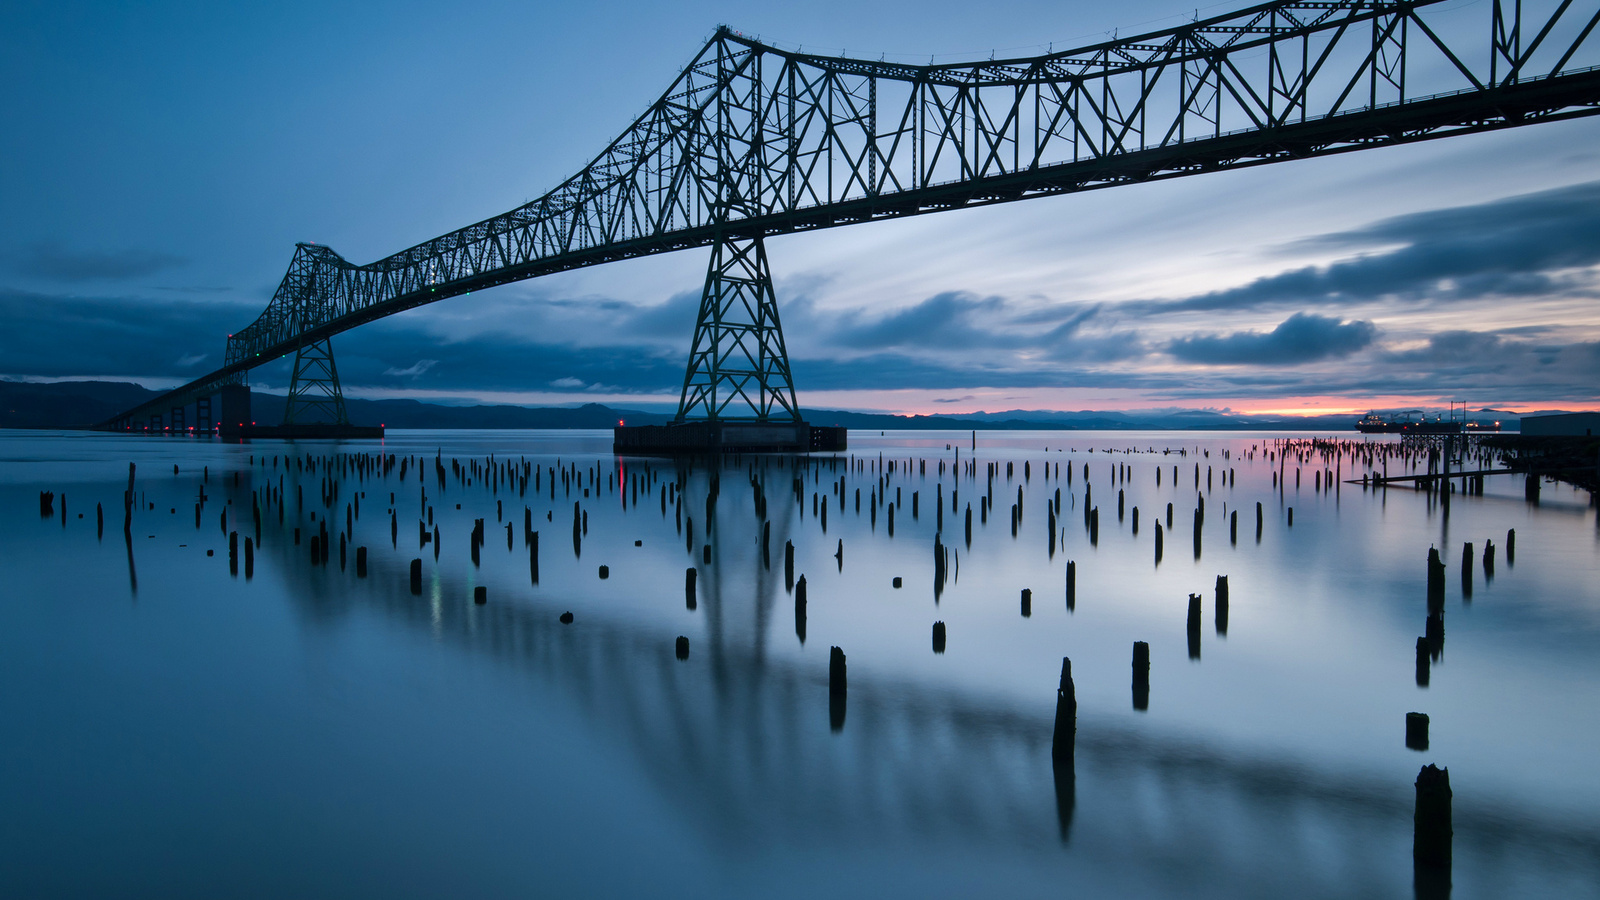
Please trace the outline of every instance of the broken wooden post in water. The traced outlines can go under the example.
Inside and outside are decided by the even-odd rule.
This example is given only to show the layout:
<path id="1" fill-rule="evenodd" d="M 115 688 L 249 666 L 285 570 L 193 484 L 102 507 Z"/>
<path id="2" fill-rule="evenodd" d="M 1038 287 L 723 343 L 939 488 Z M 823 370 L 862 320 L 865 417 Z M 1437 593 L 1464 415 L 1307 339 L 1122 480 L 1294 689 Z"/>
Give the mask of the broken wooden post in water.
<path id="1" fill-rule="evenodd" d="M 1414 860 L 1417 865 L 1438 869 L 1448 869 L 1452 862 L 1452 793 L 1449 782 L 1448 769 L 1429 764 L 1421 769 L 1415 783 L 1416 799 L 1414 818 Z"/>
<path id="2" fill-rule="evenodd" d="M 1148 642 L 1138 641 L 1133 643 L 1132 668 L 1133 709 L 1140 711 L 1146 711 L 1148 707 L 1150 658 Z"/>
<path id="3" fill-rule="evenodd" d="M 1076 718 L 1077 708 L 1074 683 L 1072 678 L 1070 658 L 1064 657 L 1058 687 L 1052 744 L 1052 760 L 1058 763 L 1072 760 L 1075 752 Z"/>
<path id="4" fill-rule="evenodd" d="M 1410 749 L 1420 751 L 1427 751 L 1429 747 L 1429 718 L 1427 714 L 1416 712 L 1407 712 L 1405 722 L 1405 746 Z"/>

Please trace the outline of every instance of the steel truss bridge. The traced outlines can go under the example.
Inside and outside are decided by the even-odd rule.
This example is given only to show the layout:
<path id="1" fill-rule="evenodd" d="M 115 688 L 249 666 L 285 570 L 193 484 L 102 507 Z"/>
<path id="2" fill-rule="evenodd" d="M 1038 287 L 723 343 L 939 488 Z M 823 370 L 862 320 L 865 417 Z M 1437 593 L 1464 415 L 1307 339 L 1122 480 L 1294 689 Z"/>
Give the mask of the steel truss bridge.
<path id="1" fill-rule="evenodd" d="M 108 430 L 181 430 L 186 404 L 209 429 L 211 397 L 257 366 L 296 354 L 286 421 L 345 420 L 329 338 L 358 325 L 461 294 L 570 269 L 708 245 L 714 247 L 680 400 L 678 420 L 800 419 L 763 241 L 765 236 L 1061 194 L 1593 115 L 1600 110 L 1600 0 L 1329 0 L 1269 3 L 1147 34 L 1027 58 L 919 65 L 789 52 L 721 27 L 665 92 L 587 167 L 535 201 L 365 265 L 351 264 L 325 245 L 299 244 L 283 280 L 259 319 L 229 337 L 224 366 L 106 422 Z"/>

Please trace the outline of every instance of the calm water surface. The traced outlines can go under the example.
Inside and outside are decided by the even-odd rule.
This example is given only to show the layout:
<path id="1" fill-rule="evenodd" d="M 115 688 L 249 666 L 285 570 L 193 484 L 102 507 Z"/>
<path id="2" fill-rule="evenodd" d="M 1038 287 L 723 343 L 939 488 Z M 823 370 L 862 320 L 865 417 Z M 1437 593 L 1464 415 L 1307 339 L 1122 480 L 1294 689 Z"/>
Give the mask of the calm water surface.
<path id="1" fill-rule="evenodd" d="M 855 433 L 843 459 L 728 461 L 706 535 L 707 468 L 613 458 L 604 432 L 392 432 L 384 444 L 218 442 L 0 431 L 0 892 L 5 897 L 866 896 L 1411 897 L 1413 782 L 1426 762 L 1449 767 L 1454 796 L 1454 898 L 1600 895 L 1600 534 L 1588 496 L 1551 483 L 1534 506 L 1510 475 L 1445 505 L 1411 489 L 1317 491 L 1310 462 L 1278 492 L 1266 451 L 1280 434 L 1087 432 L 979 433 Z M 340 495 L 324 506 L 323 476 L 277 460 L 348 452 L 425 457 L 424 471 L 334 475 Z M 1426 554 L 1433 545 L 1447 562 L 1443 636 L 1425 688 L 1418 685 L 1415 644 L 1427 629 Z M 1051 766 L 1055 691 L 1063 657 L 1071 657 L 1079 709 L 1075 767 Z M 257 544 L 251 492 L 282 487 L 283 504 L 264 506 L 252 573 L 230 571 L 226 528 Z M 358 492 L 347 565 L 311 563 L 313 514 L 337 535 Z M 539 488 L 450 474 L 451 463 L 490 459 L 540 468 Z M 1148 708 L 1136 710 L 1129 678 L 1133 641 L 1151 645 Z M 829 647 L 848 654 L 848 699 L 829 708 Z M 783 567 L 786 540 L 809 590 L 802 627 Z M 950 574 L 937 590 L 933 560 L 941 483 Z M 1430 749 L 1406 749 L 1406 712 L 1430 714 Z M 121 500 L 132 461 L 140 503 L 125 541 Z M 764 564 L 752 473 L 763 480 L 771 560 Z M 662 491 L 681 477 L 693 543 Z M 418 547 L 425 486 L 441 541 Z M 525 507 L 540 537 L 537 584 L 522 531 Z M 988 462 L 1000 463 L 987 523 L 978 511 Z M 1227 633 L 1216 623 L 1216 576 L 1230 579 Z M 868 514 L 882 475 L 897 512 Z M 1083 524 L 1086 487 L 1100 513 L 1097 544 Z M 553 489 L 549 470 L 570 464 L 584 480 Z M 1201 629 L 1186 628 L 1189 594 L 1202 595 Z M 1480 556 L 1466 585 L 1460 555 L 1469 540 Z M 475 566 L 469 536 L 481 517 L 487 539 Z M 37 511 L 40 490 L 62 492 L 49 519 Z M 407 567 L 422 558 L 423 590 L 412 595 Z M 1199 553 L 1192 542 L 1198 497 L 1206 506 Z M 1485 540 L 1497 545 L 1492 579 L 1480 564 Z M 1065 602 L 1067 562 L 1076 563 L 1076 602 Z M 934 622 L 947 625 L 946 652 L 932 652 Z M 1052 544 L 1048 511 L 1060 489 L 1062 510 Z M 369 548 L 368 576 L 355 574 L 355 546 Z M 683 587 L 689 566 L 699 570 L 693 609 Z M 1159 565 L 1152 545 L 1158 519 L 1167 533 Z M 1022 488 L 1023 516 L 1013 537 L 1010 510 Z M 589 527 L 573 542 L 574 501 Z"/>

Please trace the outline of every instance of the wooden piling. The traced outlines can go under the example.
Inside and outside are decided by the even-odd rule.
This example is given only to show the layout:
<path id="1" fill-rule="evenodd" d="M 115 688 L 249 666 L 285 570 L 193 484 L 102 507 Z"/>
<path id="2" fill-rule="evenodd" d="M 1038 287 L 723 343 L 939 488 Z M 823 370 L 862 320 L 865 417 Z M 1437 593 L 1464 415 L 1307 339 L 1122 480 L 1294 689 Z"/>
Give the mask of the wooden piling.
<path id="1" fill-rule="evenodd" d="M 1031 589 L 1023 588 L 1021 592 L 1020 607 L 1021 605 L 1021 616 L 1025 618 L 1031 617 L 1031 602 L 1032 596 Z"/>
<path id="2" fill-rule="evenodd" d="M 422 560 L 419 558 L 415 558 L 411 561 L 409 574 L 410 590 L 413 595 L 420 595 L 422 592 Z"/>
<path id="3" fill-rule="evenodd" d="M 1410 749 L 1420 751 L 1427 751 L 1429 747 L 1429 718 L 1427 714 L 1416 712 L 1407 712 L 1405 720 L 1405 746 Z"/>
<path id="4" fill-rule="evenodd" d="M 1198 660 L 1201 656 L 1200 641 L 1202 604 L 1200 595 L 1192 593 L 1188 595 L 1188 605 L 1186 625 L 1189 659 Z"/>
<path id="5" fill-rule="evenodd" d="M 477 605 L 484 605 L 487 601 L 487 591 L 486 586 L 480 586 L 474 587 L 474 603 Z"/>
<path id="6" fill-rule="evenodd" d="M 1228 575 L 1217 575 L 1215 589 L 1215 628 L 1217 635 L 1226 636 L 1228 627 L 1229 611 L 1229 588 Z"/>
<path id="7" fill-rule="evenodd" d="M 829 673 L 829 692 L 831 696 L 841 696 L 846 694 L 848 689 L 847 668 L 845 653 L 838 646 L 830 647 Z"/>
<path id="8" fill-rule="evenodd" d="M 1069 560 L 1066 565 L 1066 605 L 1068 610 L 1072 612 L 1075 608 L 1076 580 L 1076 566 L 1075 561 Z"/>
<path id="9" fill-rule="evenodd" d="M 1434 611 L 1443 608 L 1445 587 L 1445 568 L 1437 548 L 1430 547 L 1427 564 L 1427 603 L 1429 611 Z"/>
<path id="10" fill-rule="evenodd" d="M 1064 657 L 1058 687 L 1052 745 L 1052 760 L 1057 763 L 1069 762 L 1075 754 L 1076 721 L 1077 705 L 1074 682 L 1072 678 L 1070 658 Z"/>
<path id="11" fill-rule="evenodd" d="M 1133 706 L 1135 710 L 1144 711 L 1148 709 L 1150 658 L 1149 646 L 1147 642 L 1137 641 L 1133 643 L 1132 666 Z"/>
<path id="12" fill-rule="evenodd" d="M 806 637 L 807 609 L 807 589 L 805 576 L 801 575 L 796 584 L 794 610 L 796 635 L 803 647 Z"/>
<path id="13" fill-rule="evenodd" d="M 1421 769 L 1415 783 L 1416 795 L 1413 856 L 1418 865 L 1447 870 L 1452 864 L 1452 793 L 1449 782 L 1448 769 L 1429 764 Z"/>
<path id="14" fill-rule="evenodd" d="M 932 649 L 935 654 L 944 654 L 946 647 L 946 627 L 944 621 L 936 621 L 933 626 L 932 631 Z"/>

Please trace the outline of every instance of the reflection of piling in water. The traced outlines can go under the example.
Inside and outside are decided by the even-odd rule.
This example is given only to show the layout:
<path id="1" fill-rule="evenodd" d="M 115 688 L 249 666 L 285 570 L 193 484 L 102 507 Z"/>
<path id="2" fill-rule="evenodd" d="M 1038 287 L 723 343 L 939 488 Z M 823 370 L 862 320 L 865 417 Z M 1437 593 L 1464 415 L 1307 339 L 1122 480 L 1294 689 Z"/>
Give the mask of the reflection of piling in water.
<path id="1" fill-rule="evenodd" d="M 422 560 L 419 558 L 415 558 L 410 562 L 409 578 L 410 590 L 413 595 L 420 595 L 422 591 Z"/>
<path id="2" fill-rule="evenodd" d="M 1427 714 L 1416 712 L 1407 712 L 1405 722 L 1405 746 L 1410 749 L 1418 751 L 1427 751 L 1429 747 L 1429 718 Z"/>
<path id="3" fill-rule="evenodd" d="M 1190 593 L 1188 599 L 1188 610 L 1186 628 L 1188 647 L 1188 655 L 1191 660 L 1199 660 L 1201 655 L 1200 641 L 1201 605 L 1201 598 L 1199 594 Z"/>
<path id="4" fill-rule="evenodd" d="M 1215 628 L 1217 635 L 1226 636 L 1228 627 L 1229 609 L 1229 587 L 1228 576 L 1218 575 L 1216 579 L 1215 590 Z"/>
<path id="5" fill-rule="evenodd" d="M 946 627 L 944 621 L 936 621 L 933 626 L 932 631 L 932 648 L 934 653 L 939 654 L 944 654 L 946 647 Z"/>
<path id="6" fill-rule="evenodd" d="M 1525 479 L 1525 499 L 1529 502 L 1533 503 L 1537 505 L 1540 499 L 1541 485 L 1542 480 L 1540 475 L 1533 473 L 1529 473 Z"/>
<path id="7" fill-rule="evenodd" d="M 1417 866 L 1448 870 L 1452 862 L 1452 793 L 1449 783 L 1448 769 L 1429 764 L 1421 769 L 1415 783 L 1416 796 L 1413 855 Z"/>
<path id="8" fill-rule="evenodd" d="M 1057 809 L 1061 840 L 1064 845 L 1068 842 L 1075 805 L 1075 758 L 1069 757 L 1062 760 L 1052 760 L 1052 766 Z"/>
<path id="9" fill-rule="evenodd" d="M 1441 660 L 1445 639 L 1445 631 L 1442 610 L 1429 612 L 1425 625 L 1425 637 L 1428 642 L 1430 659 L 1435 662 Z"/>
<path id="10" fill-rule="evenodd" d="M 528 536 L 529 563 L 531 583 L 535 585 L 539 584 L 539 531 L 531 531 Z"/>
<path id="11" fill-rule="evenodd" d="M 1071 760 L 1074 756 L 1075 748 L 1077 701 L 1075 695 L 1075 686 L 1072 678 L 1070 658 L 1064 657 L 1057 692 L 1052 748 L 1052 760 L 1058 763 Z"/>
<path id="12" fill-rule="evenodd" d="M 1150 659 L 1148 642 L 1138 641 L 1133 643 L 1132 664 L 1132 681 L 1133 709 L 1141 711 L 1148 710 Z"/>
<path id="13" fill-rule="evenodd" d="M 357 577 L 364 578 L 367 576 L 367 562 L 368 558 L 367 547 L 363 545 L 356 548 L 356 571 Z M 246 543 L 247 557 L 247 564 L 250 558 L 250 545 L 248 539 Z"/>

